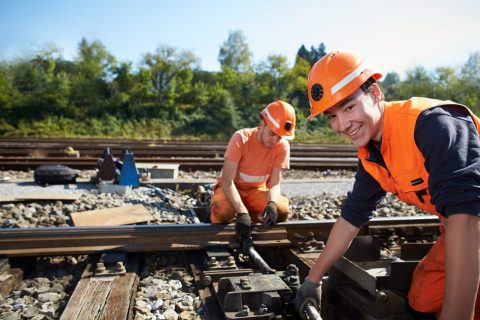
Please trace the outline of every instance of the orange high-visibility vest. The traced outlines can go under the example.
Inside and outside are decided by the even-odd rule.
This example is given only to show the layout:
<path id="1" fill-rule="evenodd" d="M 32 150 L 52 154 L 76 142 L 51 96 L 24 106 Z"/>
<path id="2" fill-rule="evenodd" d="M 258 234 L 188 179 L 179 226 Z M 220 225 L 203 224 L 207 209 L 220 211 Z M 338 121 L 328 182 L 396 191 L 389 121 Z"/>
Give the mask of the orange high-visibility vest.
<path id="1" fill-rule="evenodd" d="M 417 120 L 422 111 L 437 106 L 443 106 L 452 105 L 461 106 L 468 110 L 473 119 L 478 131 L 480 127 L 480 119 L 476 116 L 466 107 L 450 101 L 444 101 L 425 98 L 418 98 L 414 97 L 409 100 L 392 102 L 385 102 L 382 137 L 381 152 L 388 171 L 383 166 L 367 160 L 369 152 L 367 146 L 359 148 L 358 157 L 366 171 L 379 183 L 384 190 L 393 194 L 406 203 L 415 205 L 423 210 L 436 215 L 443 220 L 445 217 L 441 216 L 430 201 L 431 196 L 428 187 L 429 174 L 424 165 L 425 159 L 414 141 L 414 131 Z M 433 140 L 436 132 L 431 132 Z"/>

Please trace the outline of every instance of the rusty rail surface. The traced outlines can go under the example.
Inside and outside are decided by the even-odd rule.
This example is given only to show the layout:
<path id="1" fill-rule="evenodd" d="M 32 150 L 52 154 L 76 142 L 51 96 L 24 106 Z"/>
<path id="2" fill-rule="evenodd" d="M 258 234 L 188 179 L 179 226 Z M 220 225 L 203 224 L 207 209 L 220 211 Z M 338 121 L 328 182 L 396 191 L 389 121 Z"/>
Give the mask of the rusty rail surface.
<path id="1" fill-rule="evenodd" d="M 182 170 L 220 169 L 223 163 L 223 155 L 227 146 L 228 141 L 181 141 L 106 139 L 79 139 L 17 138 L 0 138 L 0 169 L 27 170 L 32 170 L 41 164 L 65 164 L 77 169 L 88 169 L 96 167 L 96 159 L 101 157 L 105 148 L 109 147 L 114 156 L 121 158 L 122 149 L 129 148 L 134 153 L 136 162 L 179 163 Z M 354 145 L 328 144 L 301 144 L 291 143 L 291 167 L 297 169 L 326 169 L 334 168 L 355 169 L 357 164 L 356 151 Z M 66 147 L 71 147 L 79 152 L 79 159 L 69 158 L 65 152 Z"/>
<path id="2" fill-rule="evenodd" d="M 232 247 L 238 246 L 233 225 L 190 224 L 192 225 L 145 225 L 102 227 L 64 227 L 21 229 L 0 229 L 0 256 L 32 256 L 51 255 L 92 254 L 107 251 L 146 252 L 154 252 L 184 250 L 200 250 L 212 245 L 228 245 Z M 291 221 L 284 223 L 280 223 L 270 228 L 266 228 L 259 226 L 254 228 L 253 237 L 255 246 L 287 246 L 310 233 L 316 234 L 318 239 L 326 239 L 335 220 L 313 220 L 309 221 Z M 381 232 L 390 232 L 395 229 L 405 233 L 412 232 L 427 233 L 437 229 L 440 221 L 434 216 L 415 216 L 395 218 L 373 218 L 368 225 L 361 230 L 360 234 L 377 234 Z M 410 227 L 414 231 L 407 231 Z"/>
<path id="3" fill-rule="evenodd" d="M 78 158 L 56 157 L 43 157 L 39 158 L 21 157 L 0 157 L 0 169 L 7 170 L 32 170 L 40 165 L 47 164 L 63 164 L 75 169 L 93 169 L 97 167 L 97 158 Z M 311 170 L 326 169 L 355 169 L 358 162 L 358 158 L 330 158 L 318 157 L 304 158 L 292 157 L 290 160 L 290 168 L 295 169 Z M 223 158 L 209 158 L 175 157 L 167 158 L 161 157 L 155 158 L 151 157 L 145 158 L 135 157 L 136 163 L 178 163 L 181 170 L 210 170 L 208 169 L 219 170 L 223 165 Z"/>

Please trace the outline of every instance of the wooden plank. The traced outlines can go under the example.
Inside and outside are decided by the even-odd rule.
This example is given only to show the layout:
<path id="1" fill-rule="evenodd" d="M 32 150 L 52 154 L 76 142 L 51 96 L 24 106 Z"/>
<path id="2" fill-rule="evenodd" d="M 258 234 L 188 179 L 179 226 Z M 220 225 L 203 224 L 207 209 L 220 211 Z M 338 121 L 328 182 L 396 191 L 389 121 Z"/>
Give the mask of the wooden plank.
<path id="1" fill-rule="evenodd" d="M 60 320 L 72 320 L 77 319 L 79 312 L 89 300 L 87 295 L 89 285 L 92 266 L 90 263 L 86 267 L 81 280 L 77 284 L 74 291 L 69 300 L 69 302 L 61 316 Z"/>
<path id="2" fill-rule="evenodd" d="M 128 206 L 105 209 L 95 210 L 73 213 L 71 215 L 73 222 L 75 226 L 110 226 L 131 224 L 153 220 L 153 218 L 146 208 L 142 205 L 128 205 Z"/>
<path id="3" fill-rule="evenodd" d="M 77 319 L 98 319 L 102 311 L 104 305 L 111 290 L 112 281 L 92 281 L 92 277 L 90 280 L 86 298 L 87 302 L 78 315 Z"/>
<path id="4" fill-rule="evenodd" d="M 16 196 L 8 195 L 0 195 L 0 202 L 17 202 L 21 201 L 42 200 L 51 200 L 70 201 L 74 201 L 78 199 L 83 193 L 63 193 L 65 194 L 59 193 L 27 193 L 29 194 L 14 195 Z"/>
<path id="5" fill-rule="evenodd" d="M 80 198 L 83 193 L 79 192 L 74 192 L 76 193 L 35 193 L 23 194 L 16 196 L 16 199 L 21 200 L 57 200 L 70 201 L 74 201 Z"/>
<path id="6" fill-rule="evenodd" d="M 106 304 L 101 315 L 99 316 L 98 320 L 117 319 L 127 319 L 130 308 L 131 297 L 136 294 L 136 290 L 138 282 L 138 277 L 136 273 L 130 272 L 123 276 L 119 276 L 114 280 L 110 289 L 110 293 Z"/>
<path id="7" fill-rule="evenodd" d="M 71 297 L 67 306 L 61 316 L 60 320 L 77 320 L 90 319 L 95 320 L 118 319 L 126 319 L 131 316 L 134 299 L 137 289 L 139 278 L 137 274 L 138 270 L 138 257 L 134 256 L 130 260 L 127 273 L 123 276 L 94 277 L 92 274 L 92 265 L 88 266 Z"/>
<path id="8" fill-rule="evenodd" d="M 135 297 L 139 281 L 139 278 L 137 273 L 139 269 L 139 260 L 138 255 L 128 255 L 127 273 L 123 276 L 117 277 L 113 282 L 110 293 L 108 297 L 108 300 L 99 319 L 99 320 L 120 319 L 133 319 L 133 307 L 135 303 Z"/>
<path id="9" fill-rule="evenodd" d="M 0 203 L 5 202 L 10 202 L 19 201 L 18 199 L 17 201 L 15 196 L 4 195 L 0 195 Z"/>

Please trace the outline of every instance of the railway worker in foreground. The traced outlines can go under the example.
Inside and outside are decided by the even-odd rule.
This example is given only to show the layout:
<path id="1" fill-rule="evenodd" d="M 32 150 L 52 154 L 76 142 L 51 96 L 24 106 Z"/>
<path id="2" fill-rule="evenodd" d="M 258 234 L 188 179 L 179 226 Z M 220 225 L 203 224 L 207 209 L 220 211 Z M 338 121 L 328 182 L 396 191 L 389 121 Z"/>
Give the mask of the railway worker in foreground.
<path id="1" fill-rule="evenodd" d="M 241 129 L 235 132 L 231 138 L 224 156 L 224 165 L 217 180 L 211 202 L 211 222 L 215 224 L 230 223 L 236 220 L 236 229 L 240 237 L 246 237 L 250 236 L 251 222 L 261 223 L 267 226 L 286 220 L 288 216 L 288 199 L 280 193 L 283 169 L 289 168 L 290 152 L 289 140 L 294 139 L 296 119 L 294 108 L 288 103 L 281 101 L 276 101 L 267 105 L 261 112 L 262 119 L 259 127 Z"/>
<path id="2" fill-rule="evenodd" d="M 310 118 L 323 114 L 334 131 L 350 139 L 358 148 L 359 162 L 353 188 L 342 207 L 342 212 L 331 231 L 325 248 L 316 261 L 298 292 L 294 302 L 300 312 L 305 302 L 320 303 L 322 278 L 333 263 L 343 255 L 361 227 L 371 218 L 378 202 L 389 192 L 406 202 L 438 216 L 441 221 L 441 234 L 433 247 L 415 269 L 408 297 L 408 302 L 414 313 L 421 312 L 422 318 L 435 316 L 440 319 L 474 319 L 480 319 L 479 298 L 478 292 L 480 275 L 480 217 L 480 160 L 479 119 L 466 107 L 453 102 L 416 97 L 403 101 L 386 102 L 379 85 L 375 82 L 383 76 L 369 68 L 361 58 L 351 53 L 337 51 L 324 56 L 310 70 L 308 80 L 308 96 L 310 103 Z"/>

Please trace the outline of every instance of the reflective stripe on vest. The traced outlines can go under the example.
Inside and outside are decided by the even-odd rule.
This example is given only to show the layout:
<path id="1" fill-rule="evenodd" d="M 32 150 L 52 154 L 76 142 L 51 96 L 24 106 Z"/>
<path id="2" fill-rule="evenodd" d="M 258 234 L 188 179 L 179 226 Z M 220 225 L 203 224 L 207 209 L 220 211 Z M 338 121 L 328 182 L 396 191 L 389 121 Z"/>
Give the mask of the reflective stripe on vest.
<path id="1" fill-rule="evenodd" d="M 269 176 L 270 175 L 263 175 L 259 176 L 249 175 L 245 173 L 239 172 L 238 174 L 241 179 L 246 182 L 265 182 L 268 180 Z"/>
<path id="2" fill-rule="evenodd" d="M 239 178 L 243 180 L 243 182 L 252 183 L 262 183 L 267 182 L 270 175 L 259 175 L 261 176 L 254 175 L 250 175 L 242 172 L 238 172 L 238 174 Z M 223 168 L 217 176 L 217 180 L 221 178 L 223 173 Z"/>
<path id="3" fill-rule="evenodd" d="M 407 203 L 415 205 L 421 209 L 436 215 L 445 220 L 436 210 L 434 205 L 430 201 L 430 193 L 428 187 L 428 181 L 429 175 L 424 165 L 424 158 L 417 146 L 414 139 L 414 132 L 417 119 L 424 110 L 438 106 L 456 105 L 466 108 L 472 117 L 478 131 L 480 127 L 480 119 L 476 116 L 466 107 L 452 102 L 423 98 L 413 98 L 409 100 L 393 102 L 385 102 L 382 136 L 382 143 L 380 151 L 387 167 L 388 171 L 382 166 L 367 160 L 369 154 L 367 146 L 359 148 L 358 157 L 366 171 L 378 182 L 385 191 L 395 194 L 398 198 Z"/>

